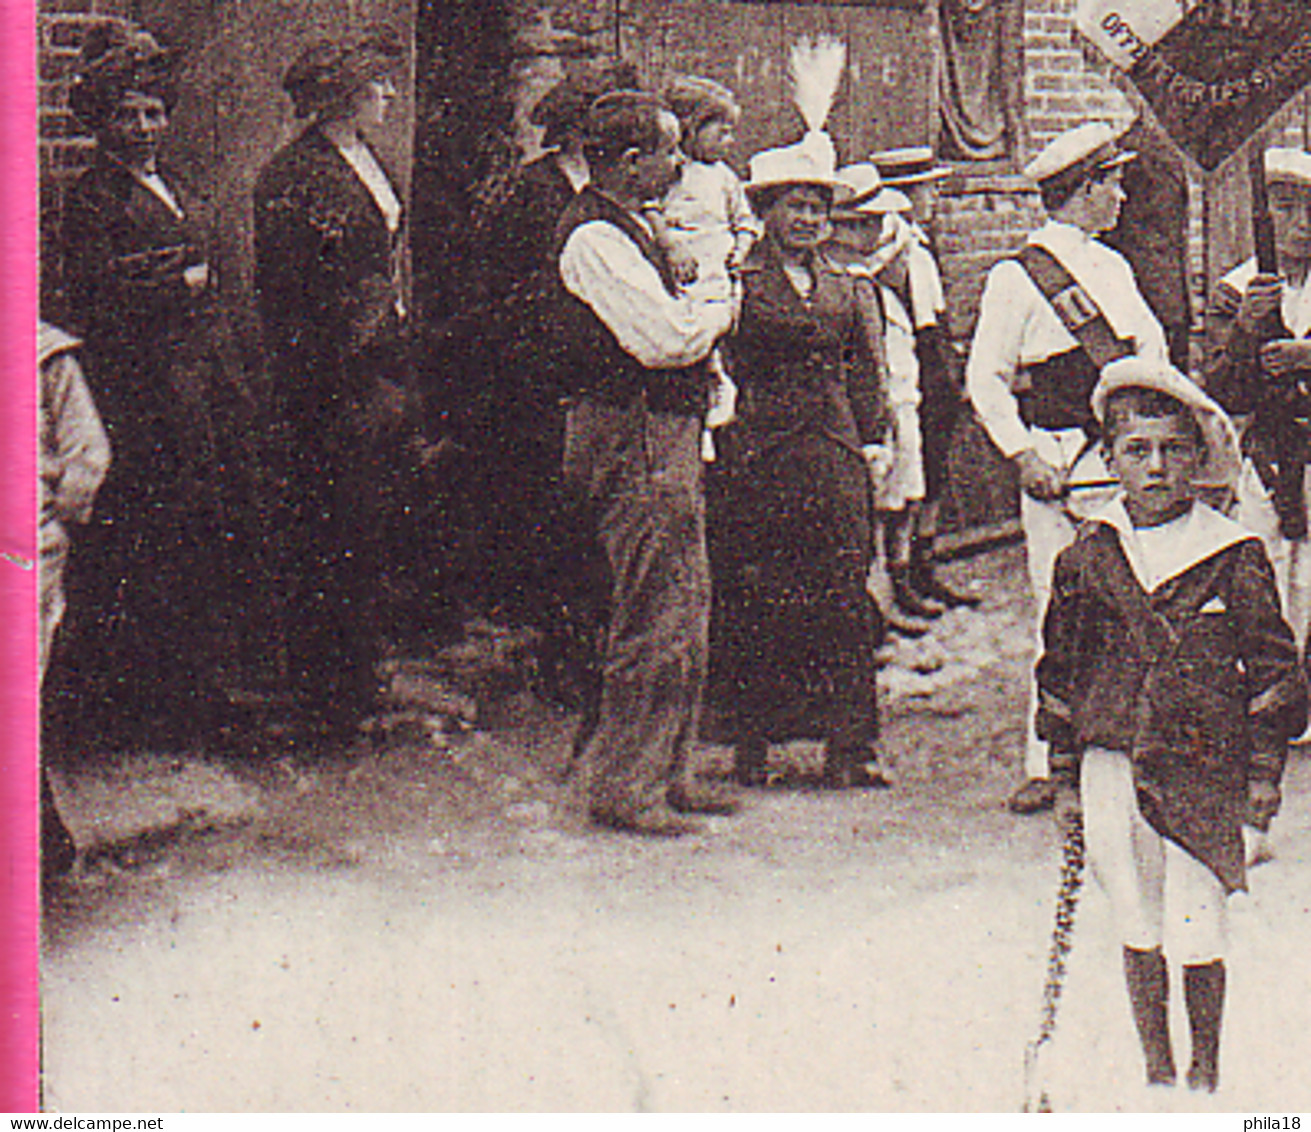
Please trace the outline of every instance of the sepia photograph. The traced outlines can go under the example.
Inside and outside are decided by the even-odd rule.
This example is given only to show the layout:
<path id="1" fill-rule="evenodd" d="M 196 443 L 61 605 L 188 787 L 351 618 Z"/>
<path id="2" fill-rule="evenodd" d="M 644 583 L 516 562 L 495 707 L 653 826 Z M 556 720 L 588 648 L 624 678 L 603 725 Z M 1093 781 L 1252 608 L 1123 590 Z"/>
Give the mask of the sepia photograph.
<path id="1" fill-rule="evenodd" d="M 1311 595 L 1311 5 L 1287 0 L 36 0 L 38 522 L 0 570 L 31 568 L 38 594 L 39 1018 L 27 1111 L 58 1113 L 1106 1113 L 1262 1116 L 1311 1112 L 1311 734 L 1306 653 Z"/>

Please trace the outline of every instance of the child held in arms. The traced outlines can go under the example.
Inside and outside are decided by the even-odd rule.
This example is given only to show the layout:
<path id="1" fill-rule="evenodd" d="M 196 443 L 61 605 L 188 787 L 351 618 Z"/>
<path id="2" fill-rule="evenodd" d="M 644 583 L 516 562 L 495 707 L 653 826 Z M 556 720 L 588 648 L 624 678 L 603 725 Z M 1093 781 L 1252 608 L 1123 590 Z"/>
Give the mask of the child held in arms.
<path id="1" fill-rule="evenodd" d="M 1199 499 L 1199 486 L 1233 484 L 1239 464 L 1233 426 L 1217 404 L 1166 362 L 1129 357 L 1106 366 L 1091 399 L 1110 469 L 1121 485 L 1117 497 L 1084 523 L 1075 542 L 1058 557 L 1044 627 L 1044 651 L 1038 665 L 1040 735 L 1051 743 L 1058 816 L 1070 823 L 1082 814 L 1089 867 L 1108 897 L 1122 950 L 1126 984 L 1151 1086 L 1173 1086 L 1176 1076 L 1169 1026 L 1166 942 L 1183 964 L 1183 987 L 1191 1041 L 1190 1088 L 1215 1092 L 1226 977 L 1226 900 L 1232 892 L 1246 888 L 1243 820 L 1265 823 L 1278 808 L 1288 743 L 1305 725 L 1307 688 L 1293 635 L 1281 614 L 1273 572 L 1260 539 Z M 1166 924 L 1166 889 L 1173 914 Z"/>
<path id="2" fill-rule="evenodd" d="M 764 230 L 747 202 L 742 183 L 727 161 L 733 151 L 741 111 L 732 92 L 710 79 L 694 76 L 676 77 L 664 90 L 664 99 L 681 124 L 681 147 L 687 158 L 679 180 L 666 196 L 659 211 L 651 215 L 658 240 L 665 251 L 676 280 L 681 284 L 734 274 Z M 707 417 L 707 429 L 720 427 L 733 419 L 736 391 L 716 350 L 710 360 L 716 376 Z M 714 458 L 707 435 L 706 458 Z"/>

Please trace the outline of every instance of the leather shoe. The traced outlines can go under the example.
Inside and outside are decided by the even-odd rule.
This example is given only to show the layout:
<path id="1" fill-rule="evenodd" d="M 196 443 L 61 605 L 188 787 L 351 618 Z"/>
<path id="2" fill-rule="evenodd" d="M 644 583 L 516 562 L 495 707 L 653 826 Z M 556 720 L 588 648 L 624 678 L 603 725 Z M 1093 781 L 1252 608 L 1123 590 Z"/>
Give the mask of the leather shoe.
<path id="1" fill-rule="evenodd" d="M 1008 807 L 1012 813 L 1026 815 L 1053 809 L 1056 796 L 1056 784 L 1048 779 L 1030 779 L 1012 795 L 1008 802 Z"/>
<path id="2" fill-rule="evenodd" d="M 849 761 L 840 758 L 836 760 L 826 760 L 823 771 L 822 784 L 827 789 L 890 789 L 893 783 L 885 776 L 877 760 Z"/>
<path id="3" fill-rule="evenodd" d="M 736 813 L 740 807 L 739 801 L 728 793 L 702 786 L 681 786 L 670 788 L 666 795 L 666 799 L 670 808 L 678 814 L 700 814 L 728 816 Z"/>
<path id="4" fill-rule="evenodd" d="M 883 612 L 883 618 L 885 626 L 888 630 L 905 639 L 918 639 L 923 637 L 930 631 L 930 625 L 926 622 L 909 617 L 894 605 L 893 607 Z"/>
<path id="5" fill-rule="evenodd" d="M 895 602 L 901 611 L 914 617 L 926 620 L 934 620 L 942 616 L 945 611 L 943 607 L 918 594 L 911 583 L 907 567 L 893 567 L 890 571 Z"/>
<path id="6" fill-rule="evenodd" d="M 590 817 L 594 823 L 617 831 L 658 838 L 674 838 L 701 831 L 697 823 L 682 816 L 666 805 L 656 805 L 634 812 L 592 810 Z"/>

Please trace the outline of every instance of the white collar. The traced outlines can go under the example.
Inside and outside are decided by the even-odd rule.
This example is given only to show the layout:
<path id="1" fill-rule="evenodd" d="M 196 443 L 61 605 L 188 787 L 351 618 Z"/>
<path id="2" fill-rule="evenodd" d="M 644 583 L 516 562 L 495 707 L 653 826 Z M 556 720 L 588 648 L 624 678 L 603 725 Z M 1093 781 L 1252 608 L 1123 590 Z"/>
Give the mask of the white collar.
<path id="1" fill-rule="evenodd" d="M 1104 523 L 1116 531 L 1125 554 L 1139 582 L 1148 593 L 1230 546 L 1256 536 L 1240 524 L 1230 519 L 1201 501 L 1196 501 L 1188 513 L 1157 528 L 1135 528 L 1124 506 L 1123 493 L 1119 493 L 1088 520 Z M 1150 557 L 1143 546 L 1149 540 L 1153 551 Z"/>

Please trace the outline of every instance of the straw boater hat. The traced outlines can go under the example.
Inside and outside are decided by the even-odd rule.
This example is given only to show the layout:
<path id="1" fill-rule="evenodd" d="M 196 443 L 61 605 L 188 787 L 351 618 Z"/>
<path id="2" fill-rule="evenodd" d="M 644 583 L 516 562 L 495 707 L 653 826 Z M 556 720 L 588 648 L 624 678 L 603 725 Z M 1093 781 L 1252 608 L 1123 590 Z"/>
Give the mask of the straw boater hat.
<path id="1" fill-rule="evenodd" d="M 1311 154 L 1303 150 L 1289 147 L 1273 147 L 1265 151 L 1264 164 L 1267 183 L 1277 183 L 1290 184 L 1305 188 L 1311 188 Z"/>
<path id="2" fill-rule="evenodd" d="M 1103 421 L 1108 398 L 1115 390 L 1136 387 L 1164 393 L 1183 403 L 1192 413 L 1202 434 L 1205 450 L 1202 472 L 1197 481 L 1199 486 L 1220 486 L 1232 488 L 1236 486 L 1241 465 L 1241 457 L 1235 428 L 1227 413 L 1196 384 L 1168 363 L 1135 356 L 1131 356 L 1106 364 L 1091 397 L 1092 412 L 1099 423 Z"/>
<path id="3" fill-rule="evenodd" d="M 831 138 L 823 128 L 837 90 L 845 60 L 845 46 L 841 41 L 822 38 L 815 42 L 803 39 L 793 46 L 789 72 L 793 98 L 808 128 L 801 142 L 762 151 L 749 160 L 749 180 L 744 187 L 754 204 L 765 192 L 790 186 L 813 185 L 827 189 L 837 197 L 845 188 L 838 179 L 836 151 Z"/>
<path id="4" fill-rule="evenodd" d="M 1106 122 L 1098 121 L 1083 124 L 1057 136 L 1023 169 L 1024 176 L 1042 186 L 1057 188 L 1064 184 L 1074 188 L 1095 171 L 1105 171 L 1132 161 L 1138 154 L 1120 148 L 1118 143 L 1122 133 Z"/>
<path id="5" fill-rule="evenodd" d="M 878 168 L 884 186 L 901 187 L 938 180 L 952 175 L 953 171 L 950 167 L 937 165 L 931 146 L 913 146 L 886 149 L 872 153 L 868 160 Z"/>

